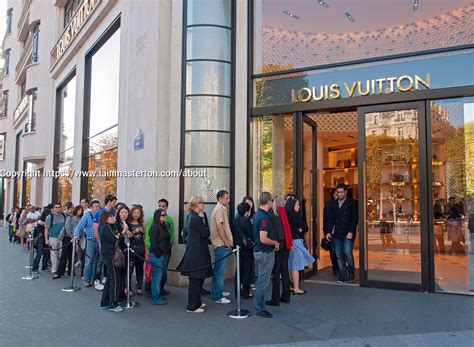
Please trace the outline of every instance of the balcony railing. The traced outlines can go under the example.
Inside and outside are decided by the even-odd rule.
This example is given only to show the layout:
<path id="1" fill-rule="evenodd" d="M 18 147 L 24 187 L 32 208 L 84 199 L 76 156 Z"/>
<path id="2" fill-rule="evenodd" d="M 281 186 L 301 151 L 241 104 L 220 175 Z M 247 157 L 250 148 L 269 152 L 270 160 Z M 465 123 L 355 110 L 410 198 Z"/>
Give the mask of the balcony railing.
<path id="1" fill-rule="evenodd" d="M 29 19 L 30 7 L 32 0 L 24 0 L 21 14 L 18 23 L 18 27 L 17 25 L 18 32 L 17 36 L 19 40 L 19 41 L 23 41 L 27 34 L 28 29 L 29 25 Z"/>
<path id="2" fill-rule="evenodd" d="M 33 63 L 33 55 L 32 57 L 33 49 L 33 43 L 34 35 L 30 35 L 25 44 L 25 46 L 22 52 L 21 53 L 18 63 L 15 69 L 16 73 L 16 80 L 28 66 Z"/>

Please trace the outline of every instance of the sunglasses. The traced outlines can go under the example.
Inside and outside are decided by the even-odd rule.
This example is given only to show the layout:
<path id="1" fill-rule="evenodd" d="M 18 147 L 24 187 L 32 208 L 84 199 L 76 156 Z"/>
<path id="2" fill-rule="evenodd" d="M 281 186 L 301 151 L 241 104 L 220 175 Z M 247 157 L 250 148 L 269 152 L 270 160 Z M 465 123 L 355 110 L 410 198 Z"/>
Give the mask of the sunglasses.
<path id="1" fill-rule="evenodd" d="M 161 217 L 166 217 L 168 215 L 164 214 L 161 214 Z"/>

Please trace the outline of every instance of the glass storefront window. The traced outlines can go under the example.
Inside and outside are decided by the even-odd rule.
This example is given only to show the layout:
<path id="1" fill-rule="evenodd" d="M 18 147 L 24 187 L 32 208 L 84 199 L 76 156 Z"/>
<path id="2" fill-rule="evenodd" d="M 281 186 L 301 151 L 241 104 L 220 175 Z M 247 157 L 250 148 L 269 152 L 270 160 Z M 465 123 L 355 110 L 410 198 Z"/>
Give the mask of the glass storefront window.
<path id="1" fill-rule="evenodd" d="M 267 191 L 273 194 L 277 204 L 283 206 L 285 195 L 294 192 L 294 177 L 293 173 L 294 155 L 294 148 L 293 115 L 276 115 L 256 119 L 252 122 L 253 130 L 253 175 L 254 179 L 253 184 L 253 196 L 257 198 L 261 192 Z"/>
<path id="2" fill-rule="evenodd" d="M 88 172 L 108 172 L 107 178 L 102 175 L 87 178 L 87 195 L 90 199 L 97 198 L 101 199 L 107 194 L 116 194 L 117 177 L 110 172 L 117 170 L 118 123 L 119 94 L 120 50 L 120 27 L 110 37 L 89 59 L 91 73 L 90 80 L 90 103 L 89 134 L 85 135 L 89 150 L 88 167 Z"/>
<path id="3" fill-rule="evenodd" d="M 254 0 L 254 69 L 255 73 L 278 71 L 296 68 L 363 59 L 471 44 L 474 31 L 472 24 L 472 12 L 474 4 L 469 0 L 434 1 L 424 2 L 414 10 L 413 2 L 395 1 L 379 3 L 357 1 L 345 2 L 327 1 L 325 6 L 313 0 Z"/>
<path id="4" fill-rule="evenodd" d="M 435 265 L 435 282 L 437 291 L 474 294 L 474 97 L 439 100 L 431 102 L 431 144 L 432 166 L 433 224 L 433 238 Z"/>

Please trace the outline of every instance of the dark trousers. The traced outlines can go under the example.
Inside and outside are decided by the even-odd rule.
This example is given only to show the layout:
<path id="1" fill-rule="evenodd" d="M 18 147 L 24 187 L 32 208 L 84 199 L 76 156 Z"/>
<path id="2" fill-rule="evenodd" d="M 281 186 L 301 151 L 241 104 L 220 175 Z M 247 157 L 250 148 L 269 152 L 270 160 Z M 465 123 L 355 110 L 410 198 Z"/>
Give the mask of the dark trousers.
<path id="1" fill-rule="evenodd" d="M 144 272 L 144 261 L 139 258 L 135 256 L 133 256 L 131 260 L 130 267 L 130 289 L 131 287 L 132 279 L 132 275 L 135 268 L 136 286 L 137 290 L 142 288 Z M 142 257 L 144 258 L 144 254 Z"/>
<path id="2" fill-rule="evenodd" d="M 188 298 L 188 303 L 187 310 L 189 310 L 193 311 L 201 307 L 201 292 L 203 285 L 205 279 L 202 279 L 189 277 Z"/>
<path id="3" fill-rule="evenodd" d="M 240 282 L 242 286 L 242 294 L 241 294 L 244 298 L 248 298 L 250 293 L 250 286 L 252 269 L 253 259 L 253 250 L 249 250 L 241 248 L 239 260 L 240 260 Z M 237 296 L 237 276 L 235 276 L 235 296 Z"/>
<path id="4" fill-rule="evenodd" d="M 338 267 L 337 258 L 335 247 L 335 243 L 336 242 L 332 241 L 330 243 L 330 256 L 332 267 L 333 272 L 338 271 Z"/>
<path id="5" fill-rule="evenodd" d="M 123 274 L 123 270 L 115 269 L 112 262 L 112 257 L 104 257 L 103 260 L 106 267 L 108 271 L 107 272 L 106 282 L 102 294 L 101 303 L 101 307 L 108 306 L 115 308 L 118 304 L 120 298 L 123 291 L 122 284 L 123 280 L 122 278 Z"/>
<path id="6" fill-rule="evenodd" d="M 46 249 L 45 250 L 46 246 L 44 236 L 40 236 L 37 241 L 36 254 L 36 255 L 33 262 L 33 270 L 36 271 L 38 270 L 40 261 L 42 257 L 42 271 L 45 271 L 47 268 L 50 255 L 50 251 Z"/>
<path id="7" fill-rule="evenodd" d="M 67 245 L 62 249 L 57 272 L 58 276 L 64 276 L 66 269 L 66 263 L 67 265 L 67 271 L 68 275 L 71 275 L 72 267 L 73 266 L 72 261 L 72 243 L 70 243 L 71 239 L 71 237 L 65 236 L 63 240 L 63 245 Z"/>
<path id="8" fill-rule="evenodd" d="M 11 225 L 9 225 L 9 242 L 16 241 L 16 236 L 14 232 L 13 231 L 13 226 Z"/>
<path id="9" fill-rule="evenodd" d="M 280 250 L 277 252 L 275 252 L 275 260 L 272 272 L 272 297 L 271 301 L 276 304 L 280 303 L 280 298 L 286 301 L 290 301 L 290 282 L 288 265 L 289 253 L 285 248 L 285 244 L 284 241 L 280 243 Z M 280 297 L 280 276 L 283 290 Z"/>

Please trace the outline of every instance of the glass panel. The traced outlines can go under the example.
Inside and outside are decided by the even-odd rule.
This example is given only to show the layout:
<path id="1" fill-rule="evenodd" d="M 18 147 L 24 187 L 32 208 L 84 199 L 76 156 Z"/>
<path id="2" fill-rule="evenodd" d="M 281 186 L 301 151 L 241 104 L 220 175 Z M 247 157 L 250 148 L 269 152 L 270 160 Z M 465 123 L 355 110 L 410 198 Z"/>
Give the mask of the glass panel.
<path id="1" fill-rule="evenodd" d="M 90 124 L 89 137 L 94 135 L 113 125 L 118 123 L 118 106 L 119 90 L 120 52 L 120 29 L 118 29 L 97 52 L 92 56 L 91 67 L 91 71 Z"/>
<path id="2" fill-rule="evenodd" d="M 88 168 L 89 172 L 96 172 L 95 177 L 88 177 L 88 197 L 91 199 L 101 199 L 108 194 L 116 194 L 116 186 L 117 180 L 114 175 L 108 175 L 105 177 L 100 173 L 116 170 L 117 166 L 117 148 L 114 148 L 89 157 L 88 160 Z"/>
<path id="3" fill-rule="evenodd" d="M 24 182 L 25 182 L 25 187 L 24 185 L 26 201 L 23 202 L 23 206 L 28 206 L 31 204 L 31 173 L 32 174 L 33 170 L 33 164 L 28 162 L 26 162 L 25 165 L 25 169 L 30 175 L 27 175 Z"/>
<path id="4" fill-rule="evenodd" d="M 202 94 L 223 95 L 230 96 L 231 84 L 231 65 L 226 63 L 214 62 L 187 62 L 187 87 L 186 94 Z"/>
<path id="5" fill-rule="evenodd" d="M 118 125 L 94 137 L 89 140 L 89 155 L 94 155 L 101 152 L 112 148 L 116 148 L 118 144 L 118 136 L 117 138 L 118 130 Z"/>
<path id="6" fill-rule="evenodd" d="M 474 5 L 471 0 L 429 1 L 420 2 L 421 6 L 420 11 L 413 1 L 389 1 L 379 2 L 356 0 L 351 1 L 265 0 L 256 0 L 254 10 L 254 35 L 255 69 L 257 73 L 295 68 L 384 56 L 467 44 L 471 44 L 474 31 L 472 24 L 472 12 Z"/>
<path id="7" fill-rule="evenodd" d="M 455 52 L 434 54 L 416 57 L 398 59 L 316 70 L 273 77 L 262 78 L 254 80 L 255 96 L 255 107 L 289 104 L 295 102 L 318 102 L 318 100 L 331 100 L 339 98 L 348 98 L 361 96 L 386 94 L 429 89 L 444 88 L 470 85 L 474 84 L 474 68 L 472 62 L 474 55 L 474 50 L 470 49 Z M 306 87 L 310 90 L 302 89 Z"/>
<path id="8" fill-rule="evenodd" d="M 434 224 L 433 232 L 435 261 L 435 282 L 437 291 L 474 294 L 474 126 L 474 97 L 467 98 L 439 100 L 431 102 L 432 173 Z"/>
<path id="9" fill-rule="evenodd" d="M 294 192 L 294 178 L 293 174 L 294 156 L 294 151 L 293 144 L 294 140 L 293 127 L 293 115 L 275 115 L 252 121 L 253 129 L 253 175 L 254 179 L 253 186 L 253 196 L 258 197 L 262 191 L 267 191 L 272 193 L 278 205 L 284 206 L 284 199 L 286 194 Z"/>
<path id="10" fill-rule="evenodd" d="M 74 153 L 74 148 L 72 148 L 68 150 L 59 154 L 59 166 L 68 165 L 72 165 Z"/>
<path id="11" fill-rule="evenodd" d="M 230 170 L 223 168 L 199 168 L 190 170 L 201 170 L 206 171 L 205 177 L 189 178 L 184 178 L 184 200 L 187 201 L 194 196 L 201 196 L 207 202 L 217 202 L 216 195 L 219 190 L 225 190 L 229 191 L 230 179 Z"/>
<path id="12" fill-rule="evenodd" d="M 185 162 L 185 166 L 230 166 L 230 134 L 226 133 L 200 132 L 191 132 L 185 134 L 185 149 L 186 153 Z"/>
<path id="13" fill-rule="evenodd" d="M 59 168 L 60 176 L 58 179 L 58 201 L 64 206 L 67 202 L 72 200 L 72 176 L 71 172 L 73 168 L 72 165 L 64 165 Z M 69 172 L 68 176 L 65 175 Z"/>
<path id="14" fill-rule="evenodd" d="M 305 244 L 311 254 L 315 255 L 315 250 L 313 246 L 314 238 L 316 235 L 316 216 L 313 215 L 313 208 L 315 204 L 315 198 L 316 194 L 315 187 L 313 183 L 313 180 L 315 173 L 313 169 L 314 162 L 313 160 L 315 140 L 315 129 L 306 123 L 303 123 L 303 157 L 302 190 L 301 213 L 309 228 L 309 232 L 305 233 Z M 313 268 L 307 268 L 308 272 Z"/>
<path id="15" fill-rule="evenodd" d="M 187 43 L 187 59 L 217 59 L 231 62 L 231 30 L 217 27 L 193 27 L 188 28 Z"/>
<path id="16" fill-rule="evenodd" d="M 75 107 L 76 85 L 76 77 L 74 77 L 61 91 L 60 95 L 61 99 L 61 128 L 60 142 L 58 152 L 62 152 L 67 149 L 73 148 L 74 144 L 74 132 L 75 128 L 74 124 L 75 118 Z"/>
<path id="17" fill-rule="evenodd" d="M 419 182 L 418 123 L 418 113 L 416 109 L 407 109 L 387 112 L 367 113 L 365 117 L 366 149 L 366 196 L 367 248 L 368 280 L 421 284 L 421 256 Z"/>
<path id="18" fill-rule="evenodd" d="M 231 109 L 231 98 L 226 98 L 214 96 L 196 96 L 194 97 L 186 97 L 186 130 L 223 130 L 230 131 Z"/>
<path id="19" fill-rule="evenodd" d="M 204 24 L 210 24 L 221 25 L 230 27 L 232 23 L 231 19 L 232 11 L 232 0 L 193 0 L 187 2 L 188 6 L 187 11 L 188 14 L 187 19 L 187 25 Z"/>

